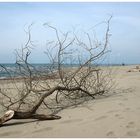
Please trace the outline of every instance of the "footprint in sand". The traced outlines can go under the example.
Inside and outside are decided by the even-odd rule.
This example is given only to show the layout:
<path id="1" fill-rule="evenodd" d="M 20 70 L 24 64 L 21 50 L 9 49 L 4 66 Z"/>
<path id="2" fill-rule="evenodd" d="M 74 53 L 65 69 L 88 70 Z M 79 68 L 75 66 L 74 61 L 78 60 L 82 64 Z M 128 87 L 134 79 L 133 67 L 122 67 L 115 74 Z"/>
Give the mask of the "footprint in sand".
<path id="1" fill-rule="evenodd" d="M 140 107 L 136 108 L 139 110 L 140 110 Z"/>
<path id="2" fill-rule="evenodd" d="M 135 123 L 133 121 L 129 122 L 126 126 L 128 128 L 134 128 L 135 127 Z"/>
<path id="3" fill-rule="evenodd" d="M 10 137 L 8 136 L 13 135 L 19 133 L 20 134 L 22 132 L 18 131 L 10 131 L 8 132 L 0 133 L 0 137 Z"/>
<path id="4" fill-rule="evenodd" d="M 130 111 L 128 110 L 132 110 L 129 108 L 125 108 L 125 110 Z"/>
<path id="5" fill-rule="evenodd" d="M 138 128 L 137 130 L 139 133 L 140 129 L 140 128 Z"/>
<path id="6" fill-rule="evenodd" d="M 129 131 L 125 134 L 128 136 L 137 136 L 137 133 L 134 131 Z"/>
<path id="7" fill-rule="evenodd" d="M 115 117 L 120 117 L 120 114 L 115 114 Z"/>
<path id="8" fill-rule="evenodd" d="M 127 98 L 125 98 L 122 100 L 126 101 L 129 99 Z"/>
<path id="9" fill-rule="evenodd" d="M 115 114 L 115 118 L 116 117 L 119 119 L 124 119 L 124 117 L 123 117 L 119 114 Z"/>
<path id="10" fill-rule="evenodd" d="M 81 119 L 74 119 L 72 120 L 67 120 L 60 122 L 65 124 L 66 123 L 72 123 L 84 121 Z"/>
<path id="11" fill-rule="evenodd" d="M 97 118 L 94 119 L 97 120 L 101 120 L 107 118 L 107 116 L 101 116 Z"/>
<path id="12" fill-rule="evenodd" d="M 118 103 L 118 105 L 123 106 L 125 105 L 122 103 Z"/>
<path id="13" fill-rule="evenodd" d="M 43 128 L 33 131 L 33 133 L 36 133 L 46 131 L 46 132 L 52 130 L 54 128 L 50 127 L 45 127 L 47 128 Z"/>
<path id="14" fill-rule="evenodd" d="M 111 110 L 106 113 L 112 113 L 120 111 L 118 110 Z"/>
<path id="15" fill-rule="evenodd" d="M 106 136 L 111 137 L 115 136 L 115 135 L 113 131 L 109 131 L 106 135 Z"/>

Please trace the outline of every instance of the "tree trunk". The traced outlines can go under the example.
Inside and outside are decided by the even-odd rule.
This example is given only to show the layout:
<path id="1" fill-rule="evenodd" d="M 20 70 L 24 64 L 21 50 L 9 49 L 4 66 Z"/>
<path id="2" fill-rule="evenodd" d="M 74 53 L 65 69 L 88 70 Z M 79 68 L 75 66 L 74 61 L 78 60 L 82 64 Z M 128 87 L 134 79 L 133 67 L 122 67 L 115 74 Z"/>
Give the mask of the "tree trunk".
<path id="1" fill-rule="evenodd" d="M 46 120 L 50 120 L 59 119 L 62 117 L 55 115 L 51 115 L 37 114 L 33 114 L 30 112 L 19 112 L 15 111 L 15 113 L 13 117 L 13 119 L 31 119 L 29 118 L 33 119 Z"/>
<path id="2" fill-rule="evenodd" d="M 55 115 L 51 115 L 37 114 L 33 114 L 30 112 L 21 112 L 10 110 L 6 112 L 0 119 L 0 126 L 6 122 L 12 119 L 31 119 L 46 120 L 52 120 L 59 119 L 62 117 Z"/>

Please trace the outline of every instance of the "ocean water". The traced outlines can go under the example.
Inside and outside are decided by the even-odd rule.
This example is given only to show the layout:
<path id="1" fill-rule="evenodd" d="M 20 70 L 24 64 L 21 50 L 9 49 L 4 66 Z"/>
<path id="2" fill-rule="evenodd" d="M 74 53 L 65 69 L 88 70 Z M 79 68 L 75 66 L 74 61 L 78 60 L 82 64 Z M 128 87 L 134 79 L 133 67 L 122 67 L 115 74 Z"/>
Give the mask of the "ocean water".
<path id="1" fill-rule="evenodd" d="M 0 79 L 4 79 L 7 78 L 5 79 L 12 77 L 21 77 L 26 75 L 27 76 L 30 74 L 28 70 L 28 67 L 25 65 L 21 65 L 21 67 L 18 66 L 20 65 L 14 64 L 0 64 Z M 29 67 L 32 73 L 35 74 L 41 74 L 45 73 L 43 74 L 47 73 L 51 66 L 48 64 L 31 64 Z"/>
<path id="2" fill-rule="evenodd" d="M 29 69 L 25 66 L 27 65 L 22 65 L 19 69 L 19 65 L 15 64 L 10 64 L 12 63 L 8 64 L 7 63 L 3 64 L 0 64 L 0 79 L 4 79 L 7 78 L 5 79 L 12 77 L 16 77 L 29 76 L 30 73 L 29 72 L 27 69 Z M 30 66 L 29 66 L 31 71 L 33 75 L 45 75 L 51 72 L 52 71 L 56 71 L 57 69 L 57 63 L 56 65 L 54 64 L 55 65 L 47 64 L 30 64 Z M 94 64 L 95 67 L 95 65 L 98 66 L 96 65 L 101 66 L 120 66 L 123 64 Z M 77 67 L 80 65 L 76 64 L 64 64 L 63 67 Z M 128 65 L 127 63 L 126 65 Z"/>
<path id="3" fill-rule="evenodd" d="M 14 64 L 0 64 L 0 79 L 6 79 L 12 77 L 16 77 L 29 76 L 30 72 L 29 74 L 28 67 L 25 65 L 21 65 L 21 67 L 18 66 L 20 65 Z M 47 64 L 30 64 L 29 67 L 33 75 L 45 75 L 51 72 L 52 71 L 56 71 L 57 67 L 57 65 L 53 64 L 55 65 Z M 65 63 L 64 67 L 75 67 L 79 65 L 76 64 L 70 65 L 66 64 Z"/>

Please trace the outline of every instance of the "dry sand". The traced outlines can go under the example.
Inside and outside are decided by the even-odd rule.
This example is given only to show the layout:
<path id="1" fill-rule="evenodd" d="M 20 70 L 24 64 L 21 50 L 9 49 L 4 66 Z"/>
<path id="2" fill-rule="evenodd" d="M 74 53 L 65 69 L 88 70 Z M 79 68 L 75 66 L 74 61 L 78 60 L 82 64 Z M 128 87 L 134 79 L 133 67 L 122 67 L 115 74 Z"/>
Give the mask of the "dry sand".
<path id="1" fill-rule="evenodd" d="M 31 137 L 33 138 L 37 137 L 56 138 L 54 137 L 63 138 L 61 137 L 68 138 L 90 138 L 88 137 L 94 138 L 101 137 L 99 138 L 106 137 L 104 138 L 113 137 L 113 138 L 120 137 L 130 137 L 134 138 L 136 137 L 140 137 L 140 72 L 136 70 L 130 72 L 126 72 L 136 66 L 123 66 L 119 67 L 114 67 L 115 71 L 115 78 L 117 86 L 114 92 L 110 93 L 108 97 L 102 97 L 98 99 L 89 102 L 76 108 L 67 109 L 57 114 L 63 117 L 59 120 L 47 121 L 23 120 L 12 120 L 8 122 L 2 127 L 0 129 L 0 137 L 22 137 L 27 138 Z"/>

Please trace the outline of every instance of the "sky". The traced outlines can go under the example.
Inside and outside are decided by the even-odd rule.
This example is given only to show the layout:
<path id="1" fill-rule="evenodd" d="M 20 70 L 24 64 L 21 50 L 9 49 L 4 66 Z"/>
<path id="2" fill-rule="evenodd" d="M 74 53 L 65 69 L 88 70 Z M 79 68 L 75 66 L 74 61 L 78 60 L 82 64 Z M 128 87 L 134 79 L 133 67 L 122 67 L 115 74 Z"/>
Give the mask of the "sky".
<path id="1" fill-rule="evenodd" d="M 106 59 L 104 63 L 122 64 L 120 63 L 133 64 L 140 63 L 140 2 L 87 2 L 76 2 L 46 2 L 42 3 L 36 2 L 10 2 L 4 3 L 0 2 L 0 63 L 15 63 L 15 49 L 18 49 L 25 44 L 27 40 L 27 36 L 25 30 L 31 23 L 35 23 L 34 24 L 31 31 L 32 35 L 32 39 L 36 46 L 32 52 L 32 56 L 31 63 L 46 63 L 47 58 L 44 52 L 46 45 L 46 41 L 54 37 L 54 34 L 43 26 L 44 23 L 48 23 L 56 27 L 62 31 L 68 31 L 77 28 L 81 30 L 87 31 L 99 23 L 108 19 L 111 14 L 113 17 L 110 24 L 110 30 L 111 36 L 109 42 L 109 50 L 111 50 Z M 104 34 L 103 28 L 98 25 L 96 33 L 99 37 Z"/>

